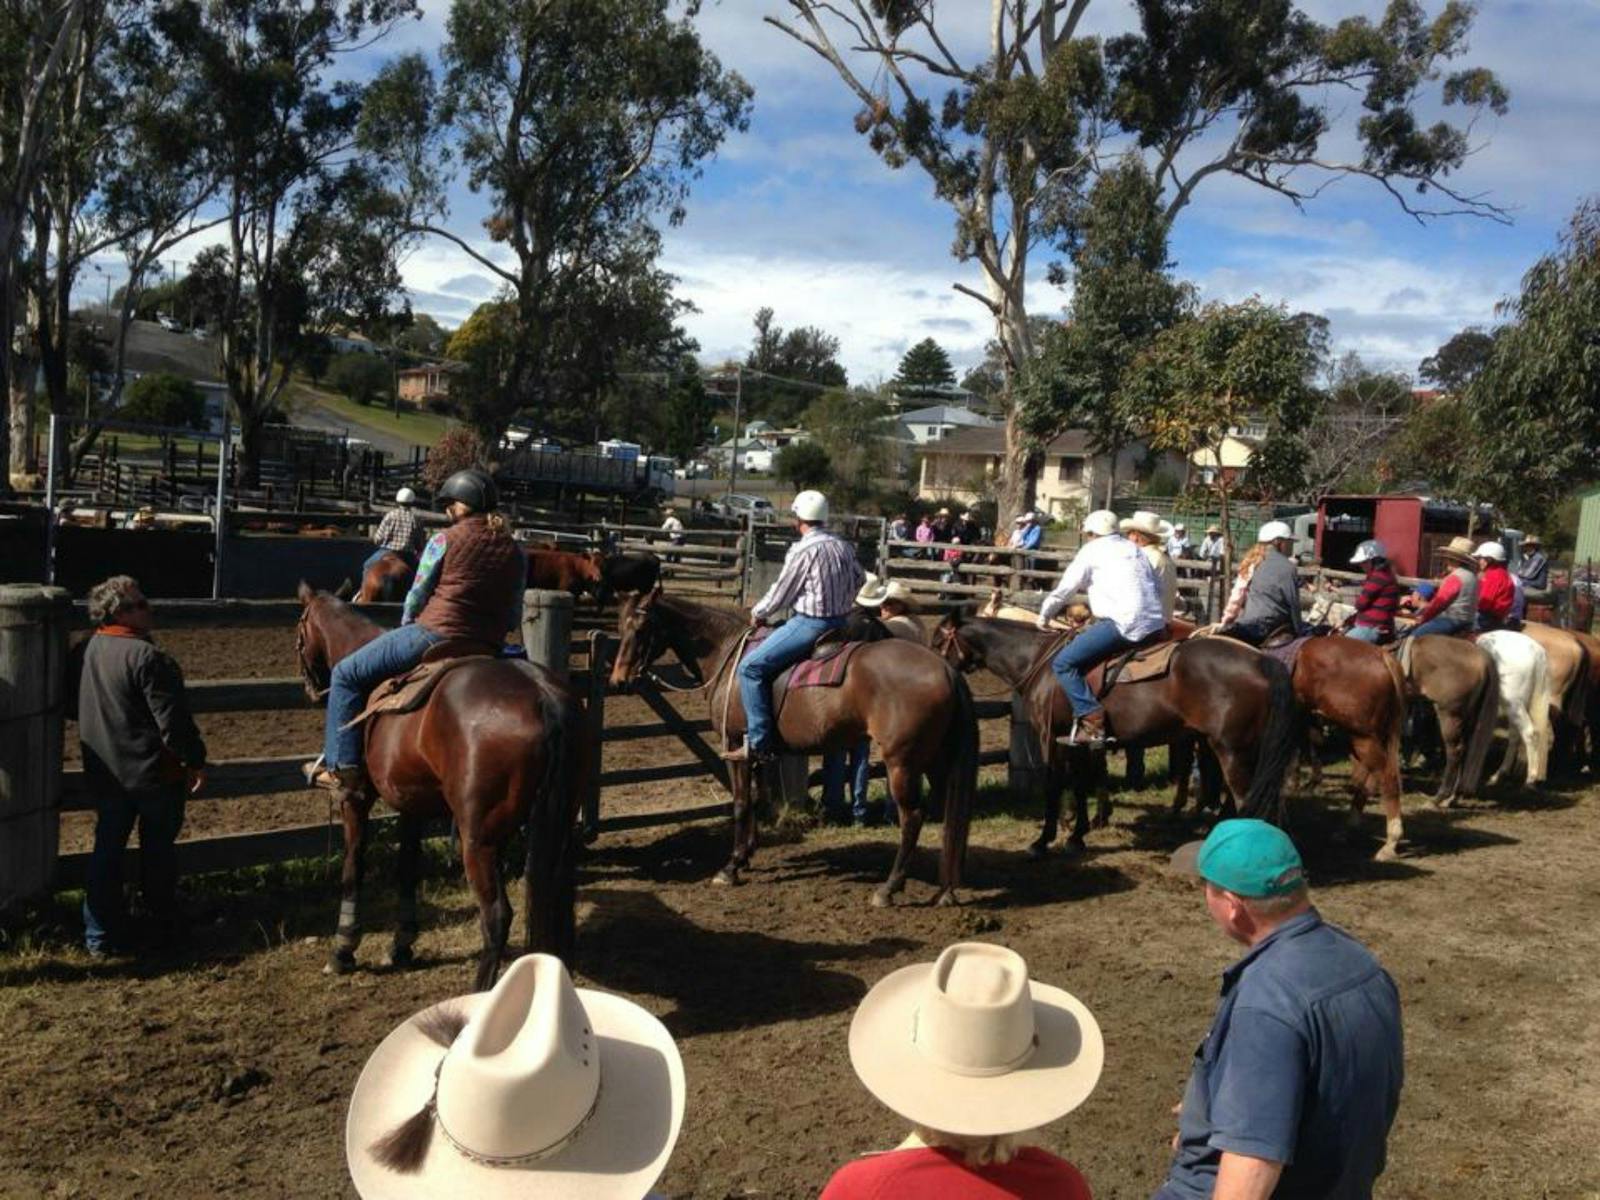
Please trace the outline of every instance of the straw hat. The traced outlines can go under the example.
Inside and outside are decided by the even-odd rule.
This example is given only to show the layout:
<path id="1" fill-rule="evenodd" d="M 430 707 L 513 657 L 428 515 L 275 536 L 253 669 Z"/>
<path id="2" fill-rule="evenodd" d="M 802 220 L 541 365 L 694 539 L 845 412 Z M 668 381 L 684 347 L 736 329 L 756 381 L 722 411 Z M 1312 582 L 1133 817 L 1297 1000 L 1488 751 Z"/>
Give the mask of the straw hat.
<path id="1" fill-rule="evenodd" d="M 1541 546 L 1541 540 L 1537 534 L 1529 533 L 1523 536 L 1520 544 L 1524 546 L 1532 545 L 1533 546 Z"/>
<path id="2" fill-rule="evenodd" d="M 1207 535 L 1216 535 L 1220 536 L 1223 531 L 1219 524 L 1210 524 L 1205 531 Z"/>
<path id="3" fill-rule="evenodd" d="M 984 1137 L 1023 1132 L 1051 1123 L 1081 1105 L 1094 1090 L 1104 1062 L 1103 1038 L 1096 1019 L 1081 1002 L 1064 990 L 1029 980 L 1025 960 L 1004 946 L 973 942 L 951 945 L 935 961 L 902 968 L 877 983 L 859 1005 L 849 1035 L 850 1060 L 863 1084 L 883 1104 L 912 1123 L 950 1134 Z"/>
<path id="4" fill-rule="evenodd" d="M 1436 552 L 1440 557 L 1469 566 L 1476 564 L 1473 554 L 1475 547 L 1474 543 L 1468 538 L 1464 536 L 1453 537 L 1447 545 L 1439 548 Z"/>
<path id="5" fill-rule="evenodd" d="M 1120 520 L 1119 526 L 1122 533 L 1138 532 L 1164 543 L 1172 535 L 1174 527 L 1153 511 L 1138 510 L 1131 517 Z"/>
<path id="6" fill-rule="evenodd" d="M 884 580 L 872 573 L 867 573 L 863 585 L 855 597 L 855 602 L 858 606 L 875 608 L 890 600 L 898 600 L 910 606 L 914 605 L 913 595 L 908 587 L 900 580 Z"/>
<path id="7" fill-rule="evenodd" d="M 667 1029 L 648 1011 L 616 995 L 575 987 L 559 958 L 536 953 L 516 960 L 492 991 L 433 1005 L 391 1032 L 368 1060 L 352 1096 L 346 1127 L 346 1155 L 354 1185 L 364 1200 L 435 1200 L 440 1197 L 517 1198 L 569 1197 L 638 1200 L 661 1175 L 679 1133 L 686 1099 L 682 1061 Z M 392 1167 L 379 1157 L 382 1143 L 406 1133 L 420 1133 L 421 1161 Z"/>

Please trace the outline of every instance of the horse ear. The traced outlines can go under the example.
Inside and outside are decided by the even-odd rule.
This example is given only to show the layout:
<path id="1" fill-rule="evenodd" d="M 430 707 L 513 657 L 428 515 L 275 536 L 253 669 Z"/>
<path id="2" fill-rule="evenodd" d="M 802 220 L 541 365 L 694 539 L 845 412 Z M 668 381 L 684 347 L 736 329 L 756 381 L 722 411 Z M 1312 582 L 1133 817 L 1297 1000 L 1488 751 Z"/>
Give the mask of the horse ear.
<path id="1" fill-rule="evenodd" d="M 317 593 L 306 581 L 302 580 L 299 582 L 296 594 L 303 606 L 308 606 L 316 599 Z"/>
<path id="2" fill-rule="evenodd" d="M 664 593 L 661 585 L 658 581 L 653 588 L 647 593 L 642 596 L 640 602 L 642 606 L 652 606 Z"/>
<path id="3" fill-rule="evenodd" d="M 348 600 L 355 590 L 353 582 L 347 577 L 339 586 L 333 594 L 337 598 L 341 600 Z"/>
<path id="4" fill-rule="evenodd" d="M 946 608 L 944 619 L 941 624 L 951 628 L 959 628 L 961 624 L 961 610 L 959 605 L 952 605 Z"/>

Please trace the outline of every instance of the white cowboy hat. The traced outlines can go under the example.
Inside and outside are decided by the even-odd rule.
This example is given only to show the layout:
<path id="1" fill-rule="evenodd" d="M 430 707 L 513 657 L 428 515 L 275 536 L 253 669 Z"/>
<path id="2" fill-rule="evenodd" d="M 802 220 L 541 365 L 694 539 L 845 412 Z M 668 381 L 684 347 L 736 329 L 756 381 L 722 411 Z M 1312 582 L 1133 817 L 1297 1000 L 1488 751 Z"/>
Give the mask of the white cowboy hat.
<path id="1" fill-rule="evenodd" d="M 1273 520 L 1262 525 L 1258 532 L 1257 540 L 1258 544 L 1273 542 L 1278 540 L 1293 539 L 1294 535 L 1292 528 L 1284 521 Z"/>
<path id="2" fill-rule="evenodd" d="M 1125 534 L 1131 531 L 1136 531 L 1163 542 L 1171 536 L 1174 526 L 1164 520 L 1156 512 L 1145 510 L 1138 510 L 1129 518 L 1122 519 L 1119 524 L 1120 531 Z"/>
<path id="3" fill-rule="evenodd" d="M 1096 510 L 1088 514 L 1084 519 L 1082 526 L 1082 531 L 1087 534 L 1092 534 L 1096 536 L 1109 536 L 1119 532 L 1118 517 L 1110 510 Z"/>
<path id="4" fill-rule="evenodd" d="M 863 1084 L 883 1105 L 915 1124 L 950 1134 L 985 1137 L 1030 1131 L 1058 1119 L 1082 1104 L 1095 1088 L 1104 1062 L 1103 1036 L 1094 1017 L 1078 999 L 1061 989 L 1029 980 L 1025 960 L 1005 947 L 984 943 L 959 943 L 944 949 L 937 961 L 899 969 L 877 983 L 858 1006 L 849 1034 L 850 1060 Z"/>
<path id="5" fill-rule="evenodd" d="M 491 991 L 436 1004 L 389 1033 L 367 1062 L 352 1096 L 346 1127 L 346 1152 L 352 1179 L 363 1200 L 436 1200 L 441 1197 L 506 1198 L 582 1197 L 586 1200 L 639 1200 L 661 1176 L 680 1130 L 686 1099 L 682 1061 L 667 1029 L 648 1011 L 616 995 L 575 987 L 559 958 L 538 954 L 517 959 Z M 395 1167 L 380 1157 L 392 1136 L 422 1150 Z"/>

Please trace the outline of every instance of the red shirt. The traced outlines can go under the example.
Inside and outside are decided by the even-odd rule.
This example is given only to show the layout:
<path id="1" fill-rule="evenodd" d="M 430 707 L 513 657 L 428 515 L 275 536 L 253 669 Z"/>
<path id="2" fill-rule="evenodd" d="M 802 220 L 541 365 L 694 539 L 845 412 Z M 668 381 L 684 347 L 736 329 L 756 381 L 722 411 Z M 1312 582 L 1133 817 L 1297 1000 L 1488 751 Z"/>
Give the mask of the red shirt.
<path id="1" fill-rule="evenodd" d="M 1479 612 L 1503 621 L 1510 613 L 1515 597 L 1515 588 L 1507 569 L 1503 564 L 1493 563 L 1479 575 L 1477 608 Z"/>
<path id="2" fill-rule="evenodd" d="M 820 1200 L 1057 1200 L 1090 1200 L 1090 1189 L 1077 1169 L 1061 1158 L 1035 1147 L 1022 1148 L 1009 1163 L 975 1168 L 966 1166 L 959 1151 L 937 1148 L 906 1149 L 860 1158 L 837 1171 L 824 1189 Z"/>

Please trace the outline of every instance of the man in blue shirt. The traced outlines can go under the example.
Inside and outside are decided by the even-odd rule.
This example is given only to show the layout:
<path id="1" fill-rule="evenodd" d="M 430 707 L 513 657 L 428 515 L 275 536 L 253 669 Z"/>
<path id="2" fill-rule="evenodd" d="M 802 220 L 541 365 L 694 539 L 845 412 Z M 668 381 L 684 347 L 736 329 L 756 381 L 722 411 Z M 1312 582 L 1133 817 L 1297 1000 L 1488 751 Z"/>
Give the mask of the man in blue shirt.
<path id="1" fill-rule="evenodd" d="M 1385 1163 L 1387 1137 L 1404 1083 L 1400 1001 L 1393 981 L 1365 946 L 1323 920 L 1311 904 L 1300 858 L 1288 835 L 1261 820 L 1227 820 L 1219 823 L 1203 843 L 1187 844 L 1174 855 L 1174 868 L 1204 879 L 1206 905 L 1215 924 L 1248 951 L 1223 973 L 1221 998 L 1211 1027 L 1197 1051 L 1183 1101 L 1172 1163 L 1157 1200 L 1367 1200 Z"/>

